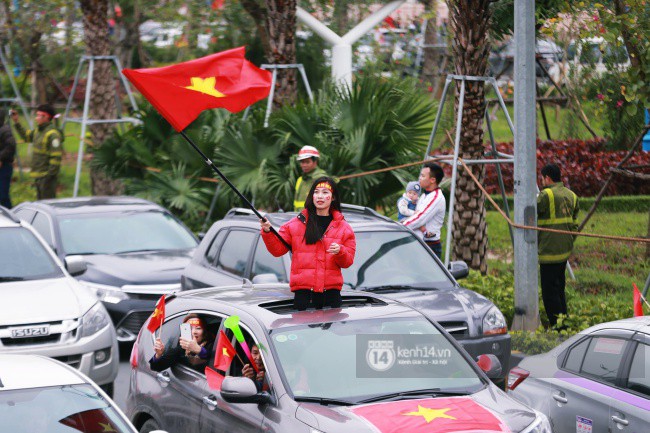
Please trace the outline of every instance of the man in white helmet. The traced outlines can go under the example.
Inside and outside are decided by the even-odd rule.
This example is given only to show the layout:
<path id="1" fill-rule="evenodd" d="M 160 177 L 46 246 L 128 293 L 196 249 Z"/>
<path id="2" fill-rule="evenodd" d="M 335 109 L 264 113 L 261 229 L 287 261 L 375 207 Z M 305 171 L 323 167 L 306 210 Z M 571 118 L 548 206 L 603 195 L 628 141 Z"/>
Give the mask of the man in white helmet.
<path id="1" fill-rule="evenodd" d="M 297 157 L 301 167 L 303 175 L 297 179 L 294 198 L 294 211 L 300 211 L 304 208 L 307 195 L 314 180 L 324 176 L 328 176 L 324 170 L 318 167 L 320 155 L 319 151 L 314 146 L 303 146 L 300 150 Z"/>

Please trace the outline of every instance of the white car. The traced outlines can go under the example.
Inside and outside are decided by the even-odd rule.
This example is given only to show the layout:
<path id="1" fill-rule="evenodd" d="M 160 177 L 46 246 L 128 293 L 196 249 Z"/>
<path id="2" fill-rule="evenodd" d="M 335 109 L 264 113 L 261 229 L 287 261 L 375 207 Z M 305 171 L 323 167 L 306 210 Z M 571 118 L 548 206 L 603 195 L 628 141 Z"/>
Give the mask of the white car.
<path id="1" fill-rule="evenodd" d="M 35 230 L 28 224 L 19 220 L 4 208 L 0 208 L 0 354 L 14 353 L 43 355 L 57 359 L 77 369 L 102 387 L 109 395 L 113 394 L 113 384 L 118 372 L 119 356 L 115 329 L 105 308 L 92 291 L 82 285 L 70 275 L 79 272 L 83 262 L 72 257 L 66 259 L 67 269 Z"/>
<path id="2" fill-rule="evenodd" d="M 64 364 L 46 357 L 31 355 L 0 355 L 0 424 L 2 432 L 21 433 L 46 433 L 97 432 L 136 433 L 135 429 L 118 407 L 99 387 L 78 371 Z"/>

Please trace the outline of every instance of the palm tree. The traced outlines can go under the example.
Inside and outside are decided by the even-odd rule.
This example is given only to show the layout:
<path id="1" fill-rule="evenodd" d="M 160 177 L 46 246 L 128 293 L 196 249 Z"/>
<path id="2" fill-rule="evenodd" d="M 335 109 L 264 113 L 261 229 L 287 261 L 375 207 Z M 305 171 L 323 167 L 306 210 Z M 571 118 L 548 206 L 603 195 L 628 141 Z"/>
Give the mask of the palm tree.
<path id="1" fill-rule="evenodd" d="M 111 54 L 111 45 L 108 32 L 108 0 L 80 0 L 80 5 L 83 13 L 84 35 L 88 53 L 92 56 L 105 56 Z M 115 104 L 115 84 L 112 73 L 112 62 L 108 60 L 96 60 L 94 69 L 90 113 L 90 117 L 94 119 L 106 119 L 115 118 L 116 109 Z M 91 169 L 91 187 L 94 195 L 116 195 L 121 193 L 123 186 L 119 181 L 110 179 L 100 168 L 94 165 Z M 91 131 L 96 148 L 101 147 L 102 143 L 108 138 L 113 128 L 108 124 L 96 124 L 91 126 Z"/>
<path id="2" fill-rule="evenodd" d="M 452 45 L 455 73 L 461 75 L 484 76 L 487 70 L 490 47 L 488 36 L 491 15 L 490 0 L 449 0 L 451 26 L 453 33 L 453 41 Z M 483 274 L 487 272 L 487 228 L 485 220 L 485 198 L 481 191 L 464 170 L 460 170 L 457 179 L 455 200 L 456 204 L 453 216 L 453 258 L 465 261 L 471 268 L 480 270 Z M 484 83 L 480 81 L 467 81 L 465 89 L 465 96 L 462 117 L 462 131 L 460 139 L 460 157 L 464 159 L 481 159 L 483 154 L 483 121 L 485 109 L 485 98 Z M 481 182 L 484 176 L 484 166 L 474 164 L 470 169 Z M 460 82 L 457 82 L 457 96 L 460 92 Z"/>

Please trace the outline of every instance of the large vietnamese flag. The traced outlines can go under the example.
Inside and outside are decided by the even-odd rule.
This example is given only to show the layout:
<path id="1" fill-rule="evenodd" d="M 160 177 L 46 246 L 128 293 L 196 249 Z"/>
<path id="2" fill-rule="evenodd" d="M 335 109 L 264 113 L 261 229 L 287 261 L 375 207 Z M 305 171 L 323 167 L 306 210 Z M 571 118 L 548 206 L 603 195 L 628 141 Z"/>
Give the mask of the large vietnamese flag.
<path id="1" fill-rule="evenodd" d="M 509 428 L 491 412 L 470 398 L 466 397 L 452 397 L 446 398 L 421 399 L 371 404 L 355 407 L 351 409 L 353 413 L 363 418 L 375 426 L 380 433 L 397 433 L 401 432 L 418 433 L 440 433 L 463 432 L 499 433 L 510 432 Z"/>
<path id="2" fill-rule="evenodd" d="M 174 128 L 178 132 L 182 131 L 206 109 L 224 108 L 232 112 L 238 112 L 269 95 L 271 84 L 271 73 L 257 67 L 245 59 L 245 47 L 239 47 L 193 60 L 164 67 L 132 70 L 127 68 L 122 71 L 129 80 Z"/>

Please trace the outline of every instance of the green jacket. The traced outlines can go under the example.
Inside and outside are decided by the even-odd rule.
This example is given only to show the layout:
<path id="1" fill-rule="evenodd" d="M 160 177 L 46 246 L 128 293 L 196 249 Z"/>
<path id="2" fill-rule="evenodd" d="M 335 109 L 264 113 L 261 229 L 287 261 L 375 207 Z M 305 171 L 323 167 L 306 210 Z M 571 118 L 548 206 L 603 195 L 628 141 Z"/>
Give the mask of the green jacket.
<path id="1" fill-rule="evenodd" d="M 560 181 L 541 190 L 537 198 L 537 223 L 539 227 L 570 231 L 577 231 L 577 217 L 579 210 L 577 195 L 567 188 Z M 571 235 L 539 231 L 538 236 L 538 248 L 539 262 L 544 264 L 559 263 L 566 261 L 572 252 L 575 236 Z"/>
<path id="2" fill-rule="evenodd" d="M 48 175 L 55 176 L 59 173 L 61 163 L 63 139 L 59 131 L 51 121 L 42 125 L 37 126 L 35 130 L 25 130 L 23 126 L 19 123 L 15 123 L 15 128 L 18 133 L 24 140 L 33 144 L 32 152 L 33 151 L 30 177 L 35 178 L 40 178 Z"/>
<path id="3" fill-rule="evenodd" d="M 319 167 L 316 167 L 312 172 L 305 174 L 298 178 L 295 189 L 294 200 L 294 211 L 301 211 L 305 206 L 305 202 L 310 189 L 314 180 L 327 175 L 325 171 Z"/>

